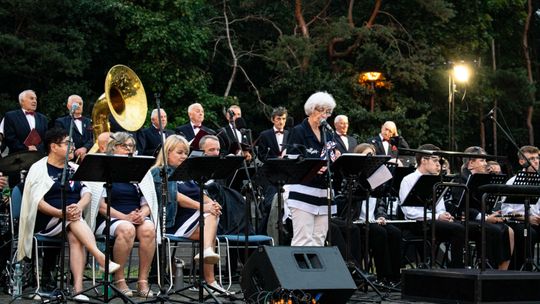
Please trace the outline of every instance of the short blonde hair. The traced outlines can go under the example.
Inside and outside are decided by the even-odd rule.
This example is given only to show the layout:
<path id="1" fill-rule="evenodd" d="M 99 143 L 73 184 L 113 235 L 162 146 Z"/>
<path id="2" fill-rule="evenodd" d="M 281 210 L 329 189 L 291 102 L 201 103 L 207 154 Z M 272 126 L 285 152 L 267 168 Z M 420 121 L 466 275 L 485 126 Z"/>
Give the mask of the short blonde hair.
<path id="1" fill-rule="evenodd" d="M 171 135 L 165 140 L 164 147 L 168 158 L 168 154 L 178 145 L 183 145 L 185 148 L 188 155 L 189 153 L 189 144 L 187 140 L 183 137 L 179 135 Z M 160 167 L 160 168 L 164 166 L 163 149 L 160 149 L 157 157 L 156 160 L 154 167 Z"/>

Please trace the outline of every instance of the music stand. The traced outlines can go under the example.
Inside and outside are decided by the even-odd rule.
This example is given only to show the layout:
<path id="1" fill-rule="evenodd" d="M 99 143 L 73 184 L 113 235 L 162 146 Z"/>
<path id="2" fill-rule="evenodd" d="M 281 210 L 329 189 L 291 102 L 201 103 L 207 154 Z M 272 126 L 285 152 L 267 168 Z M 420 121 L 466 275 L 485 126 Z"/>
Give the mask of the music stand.
<path id="1" fill-rule="evenodd" d="M 367 180 L 374 172 L 391 158 L 390 156 L 369 156 L 357 154 L 342 154 L 332 165 L 333 172 L 339 172 L 349 185 L 347 193 L 347 205 L 346 209 L 350 210 L 352 203 L 352 192 L 351 185 L 358 184 L 365 193 L 365 225 L 364 229 L 365 233 L 365 245 L 364 264 L 365 270 L 367 273 L 369 262 L 369 203 L 370 193 L 373 189 Z M 350 262 L 350 228 L 352 225 L 351 212 L 347 211 L 347 216 L 346 220 L 347 226 L 346 239 L 347 237 L 346 256 L 346 261 L 348 265 L 359 273 L 363 280 L 368 283 L 382 299 L 382 295 L 371 281 L 367 278 L 366 274 L 358 270 L 354 264 Z"/>
<path id="2" fill-rule="evenodd" d="M 522 270 L 529 265 L 538 271 L 539 267 L 535 263 L 529 252 L 532 248 L 532 240 L 530 231 L 531 231 L 529 216 L 530 214 L 530 201 L 537 201 L 540 195 L 536 196 L 507 196 L 505 202 L 509 204 L 524 204 L 524 212 L 525 236 L 524 240 L 525 242 L 524 250 L 525 254 L 525 261 L 520 270 Z M 535 172 L 531 172 L 522 171 L 518 172 L 514 181 L 513 185 L 524 186 L 540 186 L 540 176 Z"/>
<path id="3" fill-rule="evenodd" d="M 436 211 L 436 207 L 438 200 L 437 194 L 434 193 L 434 189 L 438 189 L 438 183 L 440 183 L 441 179 L 439 175 L 421 175 L 400 206 L 423 207 L 424 209 L 422 225 L 423 235 L 423 239 L 424 267 L 427 267 L 428 263 L 426 262 L 427 256 L 427 210 L 429 205 L 432 204 L 432 217 L 431 221 L 432 241 L 434 247 Z M 433 263 L 433 256 L 429 264 L 430 268 Z"/>
<path id="4" fill-rule="evenodd" d="M 82 181 L 105 182 L 104 187 L 108 196 L 105 199 L 106 206 L 105 237 L 105 256 L 104 279 L 101 285 L 103 285 L 105 290 L 104 295 L 104 302 L 107 303 L 118 295 L 125 302 L 136 303 L 126 296 L 109 281 L 109 271 L 110 251 L 109 247 L 110 239 L 110 209 L 112 182 L 138 183 L 142 180 L 150 168 L 155 162 L 155 158 L 147 156 L 117 155 L 93 154 L 88 154 L 85 158 L 72 178 L 75 181 Z M 109 299 L 108 292 L 109 288 L 115 291 L 116 295 Z M 83 293 L 98 286 L 96 285 L 84 290 Z"/>
<path id="5" fill-rule="evenodd" d="M 262 174 L 268 178 L 269 182 L 275 185 L 278 189 L 278 245 L 283 245 L 283 224 L 282 220 L 283 216 L 283 200 L 282 193 L 284 192 L 283 187 L 286 184 L 297 184 L 306 182 L 312 179 L 326 162 L 324 160 L 311 158 L 301 159 L 275 158 L 273 159 L 268 159 L 261 168 Z"/>
<path id="6" fill-rule="evenodd" d="M 199 242 L 199 281 L 198 283 L 199 303 L 204 303 L 203 289 L 207 291 L 210 296 L 214 299 L 216 303 L 220 303 L 211 290 L 219 291 L 213 287 L 208 285 L 203 279 L 204 263 L 204 197 L 205 183 L 211 179 L 222 179 L 227 177 L 233 171 L 240 167 L 244 160 L 244 156 L 228 156 L 221 158 L 218 156 L 201 156 L 199 157 L 192 157 L 188 158 L 182 162 L 169 177 L 169 181 L 181 181 L 194 180 L 198 184 L 200 189 L 199 194 L 200 199 L 199 206 L 199 233 L 200 237 Z M 190 288 L 194 286 L 188 286 L 178 290 L 174 290 L 173 293 L 177 293 Z"/>

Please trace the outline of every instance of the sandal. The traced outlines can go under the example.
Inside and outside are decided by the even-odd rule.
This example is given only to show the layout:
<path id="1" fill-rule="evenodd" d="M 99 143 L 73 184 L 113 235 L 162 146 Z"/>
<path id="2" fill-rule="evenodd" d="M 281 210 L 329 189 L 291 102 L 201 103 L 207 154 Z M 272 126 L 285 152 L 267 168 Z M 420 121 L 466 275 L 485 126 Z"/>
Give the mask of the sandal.
<path id="1" fill-rule="evenodd" d="M 131 290 L 125 281 L 125 279 L 121 279 L 114 282 L 114 286 L 117 287 L 118 290 L 118 292 L 128 297 L 133 297 L 133 290 Z M 118 288 L 117 285 L 118 283 L 122 283 L 120 282 L 124 282 L 124 284 L 127 286 L 123 289 Z"/>
<path id="2" fill-rule="evenodd" d="M 147 280 L 141 280 L 137 281 L 137 290 L 136 292 L 139 297 L 145 297 L 145 298 L 149 297 L 153 297 L 153 292 L 150 288 Z M 146 289 L 141 289 L 141 285 L 146 285 Z"/>

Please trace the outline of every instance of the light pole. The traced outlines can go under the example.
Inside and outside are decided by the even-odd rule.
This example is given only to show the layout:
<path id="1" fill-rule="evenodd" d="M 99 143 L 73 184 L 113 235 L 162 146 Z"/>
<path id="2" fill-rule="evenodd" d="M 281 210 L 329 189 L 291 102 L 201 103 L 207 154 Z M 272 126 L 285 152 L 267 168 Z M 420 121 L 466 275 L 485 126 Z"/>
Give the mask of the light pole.
<path id="1" fill-rule="evenodd" d="M 451 152 L 457 150 L 457 146 L 455 138 L 455 96 L 457 85 L 457 83 L 467 83 L 469 79 L 470 75 L 470 70 L 468 66 L 464 64 L 455 64 L 449 74 L 448 101 L 448 147 Z"/>
<path id="2" fill-rule="evenodd" d="M 361 84 L 369 84 L 370 87 L 372 91 L 370 99 L 370 112 L 374 112 L 375 97 L 376 93 L 375 89 L 375 85 L 377 81 L 382 80 L 382 73 L 378 72 L 364 72 L 360 74 L 358 81 Z"/>

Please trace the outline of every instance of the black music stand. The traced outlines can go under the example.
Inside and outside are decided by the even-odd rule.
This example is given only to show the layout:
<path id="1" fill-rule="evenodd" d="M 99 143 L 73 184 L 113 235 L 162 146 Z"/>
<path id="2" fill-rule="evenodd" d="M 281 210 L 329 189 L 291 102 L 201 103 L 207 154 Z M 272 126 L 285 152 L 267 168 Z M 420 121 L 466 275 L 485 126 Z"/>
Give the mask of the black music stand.
<path id="1" fill-rule="evenodd" d="M 268 180 L 278 188 L 278 245 L 283 245 L 283 224 L 282 220 L 283 216 L 283 200 L 282 193 L 284 192 L 283 187 L 286 184 L 296 184 L 308 181 L 312 179 L 326 162 L 325 160 L 318 159 L 298 159 L 277 158 L 273 159 L 268 159 L 261 168 L 262 174 L 268 178 Z"/>
<path id="2" fill-rule="evenodd" d="M 352 268 L 356 273 L 360 274 L 361 278 L 370 285 L 382 300 L 382 294 L 368 278 L 365 273 L 356 268 L 355 264 L 350 262 L 350 229 L 352 222 L 350 209 L 352 205 L 352 185 L 358 185 L 364 193 L 366 207 L 365 227 L 364 226 L 365 236 L 364 272 L 368 272 L 369 258 L 369 203 L 370 193 L 373 189 L 367 180 L 374 172 L 391 158 L 390 156 L 369 156 L 357 154 L 342 154 L 332 165 L 333 172 L 339 172 L 343 178 L 347 181 L 348 186 L 347 197 L 347 203 L 346 212 L 347 216 L 346 220 L 347 230 L 346 262 L 349 268 Z"/>
<path id="3" fill-rule="evenodd" d="M 200 156 L 187 158 L 169 177 L 169 181 L 180 181 L 195 180 L 198 184 L 200 189 L 199 194 L 200 198 L 199 211 L 199 233 L 200 237 L 199 242 L 199 271 L 198 294 L 199 303 L 204 303 L 203 289 L 206 290 L 216 303 L 220 303 L 218 299 L 213 294 L 212 290 L 217 291 L 214 287 L 208 285 L 203 279 L 204 263 L 204 199 L 205 183 L 211 179 L 222 179 L 227 177 L 233 171 L 240 167 L 244 160 L 244 156 L 228 156 L 221 158 L 218 156 Z M 172 292 L 176 294 L 194 286 L 188 286 Z"/>
<path id="4" fill-rule="evenodd" d="M 534 196 L 513 196 L 511 195 L 506 197 L 505 203 L 512 204 L 524 204 L 524 213 L 525 235 L 524 241 L 525 243 L 524 250 L 525 254 L 524 259 L 525 263 L 521 266 L 520 270 L 524 270 L 527 266 L 531 266 L 532 269 L 538 271 L 540 270 L 539 266 L 535 263 L 533 258 L 531 256 L 532 242 L 531 233 L 531 229 L 529 217 L 530 213 L 530 201 L 537 201 L 540 197 L 540 195 Z M 535 172 L 528 172 L 522 171 L 518 172 L 514 181 L 513 185 L 524 186 L 540 186 L 540 175 Z"/>
<path id="5" fill-rule="evenodd" d="M 155 162 L 155 158 L 147 156 L 116 155 L 94 154 L 88 154 L 85 158 L 72 178 L 72 180 L 79 181 L 105 182 L 104 187 L 108 196 L 105 199 L 107 207 L 106 213 L 105 240 L 105 256 L 104 279 L 101 284 L 105 289 L 103 302 L 107 303 L 118 295 L 125 302 L 136 303 L 126 296 L 109 281 L 109 271 L 110 251 L 109 247 L 110 239 L 110 207 L 112 182 L 118 182 L 137 183 L 142 180 L 150 168 Z M 109 288 L 115 291 L 116 295 L 109 299 L 108 292 Z M 80 293 L 83 293 L 98 286 L 93 286 Z"/>
<path id="6" fill-rule="evenodd" d="M 466 228 L 466 236 L 468 236 L 469 230 L 469 209 L 472 201 L 475 201 L 481 204 L 483 199 L 487 202 L 486 206 L 489 206 L 490 212 L 497 200 L 497 195 L 490 194 L 484 199 L 483 196 L 483 192 L 478 189 L 484 185 L 490 185 L 503 184 L 507 180 L 506 175 L 484 174 L 481 173 L 477 174 L 471 174 L 467 180 L 466 187 L 469 193 L 463 192 L 457 205 L 458 210 L 462 205 L 464 200 L 468 200 L 469 204 L 465 206 L 465 219 L 464 223 Z M 486 242 L 485 235 L 481 237 L 481 253 L 480 257 L 483 264 L 486 263 L 485 252 Z M 484 211 L 481 215 L 480 225 L 481 231 L 485 231 L 485 208 Z"/>
<path id="7" fill-rule="evenodd" d="M 409 207 L 423 207 L 424 211 L 422 224 L 423 236 L 423 245 L 424 261 L 423 266 L 427 268 L 428 264 L 426 261 L 427 257 L 427 248 L 428 244 L 427 239 L 427 212 L 428 206 L 432 205 L 431 232 L 432 230 L 432 247 L 434 247 L 436 211 L 436 207 L 438 199 L 437 195 L 433 193 L 441 179 L 439 175 L 422 175 L 417 181 L 404 200 L 401 204 L 401 206 Z M 432 257 L 428 266 L 431 268 L 434 262 Z"/>

